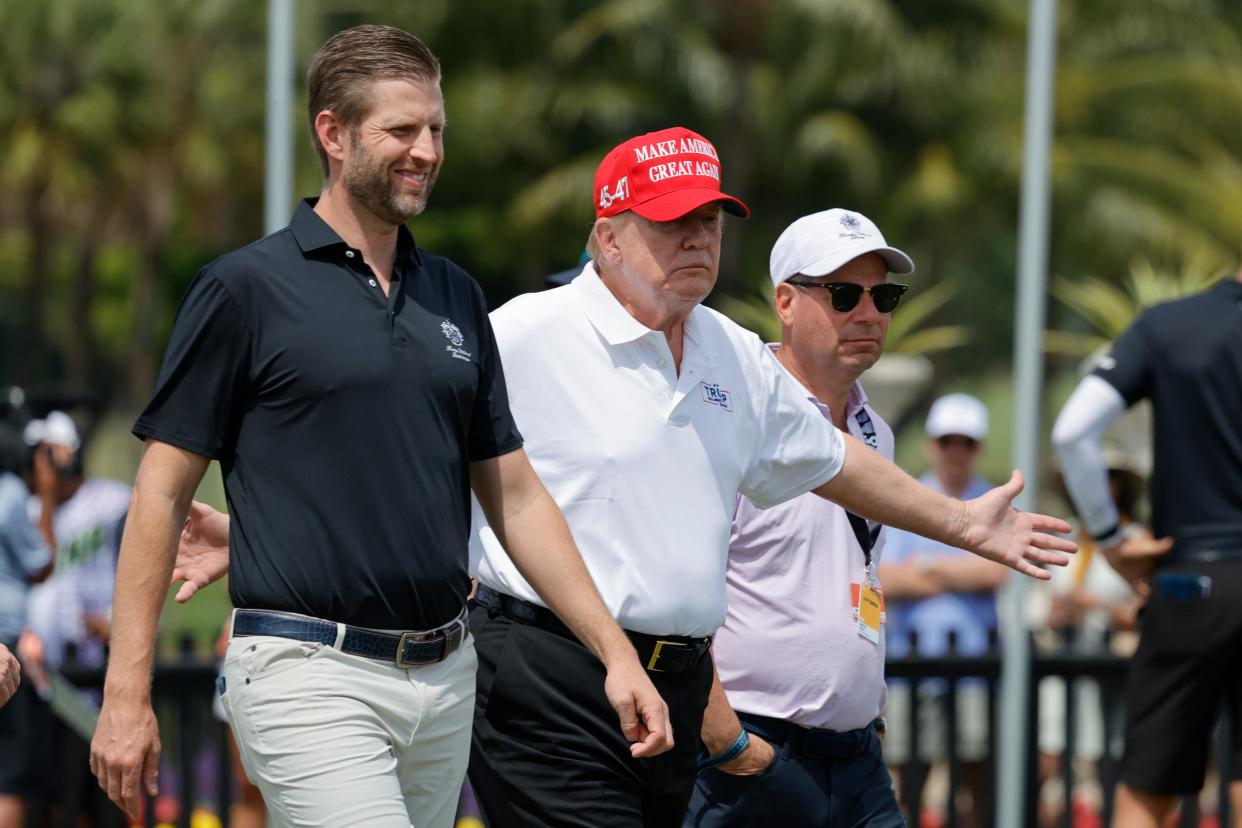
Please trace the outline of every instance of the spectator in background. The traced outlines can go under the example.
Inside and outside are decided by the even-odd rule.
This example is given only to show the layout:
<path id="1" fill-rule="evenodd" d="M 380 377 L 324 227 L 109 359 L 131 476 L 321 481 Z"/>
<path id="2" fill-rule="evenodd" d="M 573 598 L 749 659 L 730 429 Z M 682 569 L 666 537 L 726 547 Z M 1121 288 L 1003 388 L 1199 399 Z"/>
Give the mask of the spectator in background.
<path id="1" fill-rule="evenodd" d="M 48 666 L 57 667 L 66 660 L 67 651 L 73 649 L 76 664 L 88 667 L 103 667 L 110 623 L 112 596 L 119 540 L 130 497 L 131 487 L 117 481 L 84 477 L 82 465 L 82 444 L 73 420 L 63 412 L 53 411 L 44 419 L 31 421 L 24 432 L 26 442 L 50 458 L 55 471 L 52 522 L 57 543 L 56 569 L 49 578 L 30 591 L 29 631 L 41 641 L 43 658 Z M 30 506 L 32 520 L 42 520 L 43 505 L 33 499 Z"/>
<path id="2" fill-rule="evenodd" d="M 73 419 L 62 411 L 52 411 L 43 419 L 31 420 L 22 435 L 35 454 L 50 461 L 53 472 L 51 508 L 33 497 L 28 506 L 31 520 L 42 523 L 49 512 L 57 549 L 53 574 L 30 591 L 28 621 L 17 650 L 32 686 L 42 693 L 47 692 L 47 667 L 59 669 L 66 661 L 87 668 L 103 668 L 110 629 L 112 596 L 121 530 L 130 500 L 131 487 L 116 481 L 83 475 L 83 445 Z M 74 802 L 85 813 L 109 812 L 109 818 L 119 825 L 121 814 L 97 807 L 105 798 L 90 774 L 88 743 L 66 729 L 55 730 L 50 709 L 38 702 L 32 711 L 37 738 L 46 745 L 43 752 L 58 771 L 48 775 L 48 792 L 60 806 L 71 809 Z M 82 691 L 97 706 L 102 696 L 97 690 Z M 74 774 L 63 773 L 62 768 L 78 769 Z"/>
<path id="3" fill-rule="evenodd" d="M 903 531 L 890 530 L 880 571 L 885 594 L 888 624 L 887 655 L 896 659 L 915 654 L 924 658 L 939 658 L 949 653 L 951 638 L 957 655 L 974 656 L 985 654 L 998 623 L 995 593 L 1006 577 L 1006 569 L 959 549 Z M 991 486 L 975 472 L 988 432 L 988 411 L 981 401 L 967 394 L 955 393 L 936 399 L 926 420 L 927 451 L 932 467 L 920 480 L 926 485 L 956 499 L 967 500 L 985 493 Z M 918 685 L 917 700 L 909 698 L 909 687 L 894 684 L 886 713 L 890 736 L 885 749 L 892 763 L 908 762 L 909 773 L 902 775 L 903 798 L 908 802 L 920 797 L 930 763 L 948 756 L 944 681 L 927 681 Z M 959 682 L 957 689 L 957 755 L 971 800 L 959 808 L 960 825 L 973 825 L 985 788 L 984 764 L 990 732 L 986 688 L 981 680 Z M 910 728 L 919 727 L 919 756 L 910 756 Z M 917 715 L 909 716 L 917 701 Z"/>
<path id="4" fill-rule="evenodd" d="M 43 533 L 32 524 L 27 513 L 28 486 L 18 476 L 9 472 L 0 472 L 0 644 L 7 651 L 15 650 L 19 636 L 26 624 L 27 595 L 31 585 L 46 578 L 52 570 L 53 556 L 47 540 L 52 537 L 50 521 L 43 526 Z M 32 728 L 32 710 L 38 699 L 28 682 L 19 686 L 0 710 L 0 828 L 20 828 L 24 825 L 27 800 L 40 791 L 47 774 L 46 768 L 36 766 L 32 759 L 46 754 L 36 750 L 36 734 Z M 29 456 L 28 469 L 34 490 L 44 504 L 52 504 L 54 472 L 47 454 L 35 452 Z M 12 670 L 11 655 L 0 654 L 6 675 Z"/>

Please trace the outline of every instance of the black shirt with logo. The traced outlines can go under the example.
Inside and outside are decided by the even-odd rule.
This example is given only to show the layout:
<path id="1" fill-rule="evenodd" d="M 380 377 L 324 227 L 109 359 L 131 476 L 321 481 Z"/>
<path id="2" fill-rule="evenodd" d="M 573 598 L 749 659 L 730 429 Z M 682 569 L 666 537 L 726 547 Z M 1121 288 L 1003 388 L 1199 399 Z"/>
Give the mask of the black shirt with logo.
<path id="1" fill-rule="evenodd" d="M 1103 359 L 1093 372 L 1117 388 L 1128 406 L 1145 397 L 1152 400 L 1154 420 L 1154 464 L 1151 484 L 1152 530 L 1157 537 L 1172 536 L 1176 544 L 1169 558 L 1176 559 L 1179 553 L 1216 548 L 1235 552 L 1242 549 L 1242 282 L 1228 278 L 1205 292 L 1147 309 L 1115 343 L 1110 356 Z"/>
<path id="2" fill-rule="evenodd" d="M 289 227 L 207 265 L 196 277 L 181 304 L 152 399 L 132 430 L 141 438 L 153 438 L 221 461 L 231 518 L 230 596 L 236 607 L 291 611 L 347 623 L 387 629 L 424 629 L 447 623 L 461 610 L 468 590 L 469 464 L 518 449 L 522 442 L 509 410 L 503 374 L 481 290 L 471 277 L 450 261 L 417 248 L 407 228 L 400 228 L 396 264 L 387 297 L 357 249 L 350 248 L 313 210 L 310 199 L 299 206 Z"/>

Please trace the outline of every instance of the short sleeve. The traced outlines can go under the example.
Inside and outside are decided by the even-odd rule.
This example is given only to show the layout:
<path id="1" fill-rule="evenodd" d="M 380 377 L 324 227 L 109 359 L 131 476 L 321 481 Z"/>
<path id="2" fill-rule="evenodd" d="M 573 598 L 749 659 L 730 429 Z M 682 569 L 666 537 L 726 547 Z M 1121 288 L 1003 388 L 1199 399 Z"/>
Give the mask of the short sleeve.
<path id="1" fill-rule="evenodd" d="M 1151 350 L 1147 331 L 1147 315 L 1142 315 L 1114 342 L 1109 354 L 1098 361 L 1092 373 L 1112 385 L 1121 395 L 1127 407 L 1150 395 L 1151 361 Z"/>
<path id="2" fill-rule="evenodd" d="M 469 458 L 471 462 L 489 459 L 518 449 L 524 444 L 510 410 L 501 356 L 481 292 L 476 285 L 476 322 L 478 333 L 480 368 L 480 383 L 476 395 L 469 428 L 468 445 Z"/>
<path id="3" fill-rule="evenodd" d="M 845 447 L 843 435 L 809 400 L 806 392 L 783 368 L 767 348 L 755 338 L 759 352 L 752 355 L 752 379 L 747 385 L 757 416 L 756 450 L 748 467 L 744 471 L 739 490 L 760 508 L 769 508 L 812 490 L 834 477 L 844 465 Z"/>
<path id="4" fill-rule="evenodd" d="M 28 578 L 32 578 L 47 566 L 52 559 L 44 538 L 29 517 L 26 509 L 25 486 L 14 477 L 0 482 L 0 544 L 5 546 L 21 572 Z"/>
<path id="5" fill-rule="evenodd" d="M 214 459 L 219 459 L 230 452 L 241 413 L 244 409 L 251 371 L 252 342 L 243 309 L 219 278 L 208 271 L 201 271 L 189 288 L 179 308 L 152 399 L 135 424 L 132 433 L 141 438 L 150 437 Z"/>

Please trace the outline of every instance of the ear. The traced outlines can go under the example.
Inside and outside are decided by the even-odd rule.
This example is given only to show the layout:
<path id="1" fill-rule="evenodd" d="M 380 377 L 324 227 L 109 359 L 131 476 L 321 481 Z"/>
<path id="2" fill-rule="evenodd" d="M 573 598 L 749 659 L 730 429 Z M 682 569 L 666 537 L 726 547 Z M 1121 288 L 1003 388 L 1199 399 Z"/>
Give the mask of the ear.
<path id="1" fill-rule="evenodd" d="M 328 157 L 339 162 L 343 162 L 349 139 L 349 130 L 336 116 L 332 111 L 324 109 L 317 114 L 314 123 L 315 131 L 320 143 Z"/>
<path id="2" fill-rule="evenodd" d="M 777 314 L 784 326 L 789 327 L 793 326 L 793 304 L 796 300 L 796 288 L 783 281 L 775 287 L 774 296 L 774 303 Z"/>
<path id="3" fill-rule="evenodd" d="M 596 220 L 593 231 L 603 259 L 611 264 L 617 264 L 621 262 L 622 256 L 618 234 L 621 228 L 617 217 L 603 217 Z"/>

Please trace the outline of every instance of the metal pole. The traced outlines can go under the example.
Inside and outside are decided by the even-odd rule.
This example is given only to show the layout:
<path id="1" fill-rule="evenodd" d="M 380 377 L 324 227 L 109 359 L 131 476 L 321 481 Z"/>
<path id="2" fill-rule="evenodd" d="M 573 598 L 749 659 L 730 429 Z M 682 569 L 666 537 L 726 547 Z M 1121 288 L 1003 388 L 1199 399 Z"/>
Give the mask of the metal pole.
<path id="1" fill-rule="evenodd" d="M 1036 504 L 1039 484 L 1039 457 L 1041 442 L 1042 333 L 1045 321 L 1048 241 L 1050 147 L 1052 135 L 1052 103 L 1055 80 L 1056 0 L 1030 0 L 1024 129 L 1024 152 L 1021 190 L 1015 349 L 1014 463 L 1025 476 L 1025 488 L 1016 506 L 1027 511 Z M 1026 576 L 1015 573 L 1010 576 L 1008 610 L 1003 641 L 1001 751 L 999 772 L 998 825 L 1002 828 L 1021 828 L 1025 820 L 1026 761 L 1029 756 L 1027 721 L 1030 674 L 1030 642 L 1024 616 L 1025 593 L 1028 585 Z"/>
<path id="2" fill-rule="evenodd" d="M 293 195 L 293 176 L 294 162 L 291 135 L 293 47 L 293 0 L 268 0 L 267 78 L 266 111 L 264 233 L 269 234 L 285 226 L 289 220 Z"/>

